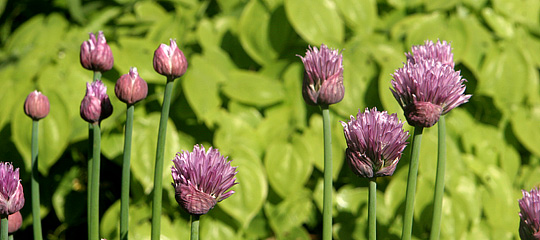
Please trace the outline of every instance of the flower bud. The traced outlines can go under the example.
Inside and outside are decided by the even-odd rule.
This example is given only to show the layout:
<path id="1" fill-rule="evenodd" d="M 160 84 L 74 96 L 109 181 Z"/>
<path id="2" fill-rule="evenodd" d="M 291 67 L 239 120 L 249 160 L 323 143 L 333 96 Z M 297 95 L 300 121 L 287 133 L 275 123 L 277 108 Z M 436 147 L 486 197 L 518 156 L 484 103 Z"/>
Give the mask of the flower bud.
<path id="1" fill-rule="evenodd" d="M 4 162 L 0 162 L 0 186 L 2 186 L 0 189 L 0 216 L 5 217 L 15 213 L 19 211 L 23 207 L 25 202 L 23 188 L 19 178 L 19 170 L 18 168 L 14 170 L 11 163 Z"/>
<path id="2" fill-rule="evenodd" d="M 106 86 L 99 80 L 92 83 L 87 83 L 87 89 L 86 94 L 81 103 L 80 114 L 83 119 L 89 123 L 96 124 L 110 116 L 112 114 L 113 108 L 109 98 L 106 92 Z"/>
<path id="3" fill-rule="evenodd" d="M 16 212 L 8 216 L 8 233 L 11 234 L 17 231 L 22 225 L 22 216 L 19 210 Z M 1 227 L 1 223 L 0 225 Z"/>
<path id="4" fill-rule="evenodd" d="M 181 76 L 186 72 L 188 65 L 187 61 L 183 53 L 177 46 L 175 40 L 170 39 L 170 46 L 162 44 L 156 49 L 154 53 L 153 64 L 155 71 L 162 75 L 169 77 L 173 79 L 177 78 Z"/>
<path id="5" fill-rule="evenodd" d="M 132 67 L 128 73 L 121 76 L 117 81 L 115 87 L 115 93 L 118 98 L 123 102 L 129 105 L 131 105 L 146 98 L 148 90 L 147 84 L 139 75 L 136 67 Z"/>
<path id="6" fill-rule="evenodd" d="M 81 44 L 80 56 L 80 60 L 81 64 L 84 68 L 89 70 L 96 71 L 104 72 L 112 69 L 113 63 L 114 62 L 112 52 L 109 46 L 106 42 L 105 36 L 102 31 L 99 31 L 97 39 L 93 33 L 89 33 L 90 39 L 86 41 Z"/>
<path id="7" fill-rule="evenodd" d="M 343 75 L 342 56 L 337 50 L 328 49 L 326 45 L 322 44 L 320 50 L 315 47 L 309 47 L 305 57 L 299 56 L 302 60 L 305 68 L 302 92 L 303 97 L 307 104 L 314 105 L 328 105 L 338 103 L 343 99 L 344 95 Z"/>
<path id="8" fill-rule="evenodd" d="M 50 108 L 50 106 L 48 98 L 40 92 L 36 90 L 32 92 L 27 96 L 27 97 L 24 104 L 24 108 L 25 114 L 34 120 L 39 120 L 46 117 L 48 115 Z"/>

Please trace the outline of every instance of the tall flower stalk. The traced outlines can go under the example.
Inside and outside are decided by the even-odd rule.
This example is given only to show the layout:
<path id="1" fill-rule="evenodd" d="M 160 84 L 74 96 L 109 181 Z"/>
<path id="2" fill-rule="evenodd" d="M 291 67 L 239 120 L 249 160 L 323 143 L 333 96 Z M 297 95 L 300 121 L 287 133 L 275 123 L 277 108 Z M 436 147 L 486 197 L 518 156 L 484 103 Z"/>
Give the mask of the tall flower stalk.
<path id="1" fill-rule="evenodd" d="M 38 154 L 39 146 L 38 144 L 39 120 L 47 116 L 50 110 L 50 106 L 48 98 L 40 92 L 36 91 L 32 91 L 27 97 L 24 104 L 24 110 L 26 115 L 32 118 L 32 127 L 31 150 L 31 189 L 33 228 L 34 240 L 41 240 L 42 238 L 41 220 L 40 209 L 40 201 L 39 182 L 38 178 L 39 174 L 38 167 Z"/>
<path id="2" fill-rule="evenodd" d="M 175 79 L 181 76 L 186 72 L 188 64 L 183 52 L 177 47 L 176 41 L 170 39 L 170 45 L 161 44 L 154 53 L 153 66 L 156 72 L 167 77 L 167 83 L 166 83 L 163 103 L 158 133 L 158 137 L 155 163 L 152 210 L 152 218 L 151 239 L 156 240 L 160 239 L 161 214 L 162 198 L 163 164 L 165 146 L 167 123 L 169 115 L 170 104 L 174 80 Z"/>
<path id="3" fill-rule="evenodd" d="M 130 179 L 130 167 L 131 149 L 133 124 L 134 104 L 146 98 L 148 90 L 147 83 L 138 75 L 137 68 L 132 67 L 128 73 L 121 76 L 117 81 L 115 88 L 115 94 L 122 102 L 126 103 L 127 108 L 126 115 L 126 119 L 124 143 L 123 161 L 122 166 L 121 197 L 120 231 L 120 240 L 128 240 L 128 232 L 129 224 L 128 220 L 129 214 L 129 201 Z"/>
<path id="4" fill-rule="evenodd" d="M 409 124 L 415 127 L 415 131 L 407 184 L 406 206 L 403 223 L 402 239 L 411 239 L 414 207 L 414 198 L 416 187 L 416 181 L 418 169 L 418 159 L 423 128 L 431 127 L 439 121 L 441 116 L 447 113 L 454 108 L 468 101 L 471 95 L 464 95 L 465 89 L 464 83 L 466 80 L 462 78 L 459 71 L 455 71 L 451 46 L 444 41 L 435 43 L 428 41 L 423 46 L 413 46 L 412 53 L 407 53 L 407 63 L 393 74 L 392 86 L 391 90 L 394 96 L 404 111 L 405 116 Z M 432 239 L 438 239 L 440 226 L 440 214 L 442 207 L 442 194 L 444 190 L 444 183 L 445 161 L 443 146 L 439 146 L 439 159 L 434 204 L 434 215 L 433 220 L 435 225 L 431 235 Z M 445 136 L 440 135 L 439 140 L 444 139 Z M 444 144 L 444 141 L 439 141 L 439 145 Z"/>
<path id="5" fill-rule="evenodd" d="M 0 185 L 2 186 L 0 189 L 0 240 L 8 240 L 9 225 L 8 216 L 17 212 L 24 206 L 25 202 L 23 187 L 20 180 L 19 175 L 19 169 L 14 169 L 11 163 L 4 162 L 0 162 Z"/>
<path id="6" fill-rule="evenodd" d="M 441 116 L 438 123 L 438 156 L 435 187 L 433 202 L 433 208 L 432 227 L 430 235 L 430 239 L 433 240 L 439 239 L 440 233 L 440 228 L 442 216 L 442 206 L 444 190 L 445 171 L 446 163 L 446 134 L 445 117 Z"/>
<path id="7" fill-rule="evenodd" d="M 175 158 L 172 160 L 174 164 L 171 171 L 173 182 L 172 184 L 175 189 L 175 198 L 179 205 L 186 211 L 191 214 L 191 240 L 199 240 L 199 222 L 200 216 L 206 214 L 219 202 L 231 196 L 236 191 L 228 190 L 236 184 L 236 167 L 231 166 L 231 161 L 227 161 L 227 157 L 222 156 L 218 150 L 210 147 L 207 152 L 203 146 L 195 145 L 192 152 L 183 151 L 182 153 L 177 153 Z"/>
<path id="8" fill-rule="evenodd" d="M 99 80 L 91 83 L 87 83 L 87 87 L 86 94 L 81 103 L 80 112 L 81 117 L 92 125 L 92 134 L 93 138 L 92 147 L 92 169 L 90 179 L 90 198 L 89 221 L 89 239 L 98 239 L 99 235 L 99 191 L 100 169 L 100 155 L 101 137 L 100 122 L 111 115 L 113 110 L 112 105 L 108 96 L 106 93 L 106 86 Z"/>
<path id="9" fill-rule="evenodd" d="M 110 70 L 112 68 L 114 61 L 111 49 L 110 48 L 102 31 L 99 31 L 97 36 L 93 33 L 89 33 L 89 40 L 82 42 L 80 49 L 80 62 L 82 67 L 93 72 L 93 82 L 100 81 L 103 72 Z M 89 145 L 88 164 L 88 174 L 89 178 L 88 181 L 90 185 L 93 181 L 92 176 L 94 176 L 93 170 L 94 160 L 94 141 L 95 143 L 94 134 L 95 132 L 93 123 L 89 123 L 88 128 L 88 141 Z M 90 229 L 96 228 L 92 226 L 91 213 L 93 208 L 92 205 L 92 192 L 91 185 L 87 192 L 87 213 L 88 233 L 90 238 L 91 233 Z"/>
<path id="10" fill-rule="evenodd" d="M 408 132 L 403 131 L 403 123 L 398 119 L 396 114 L 389 115 L 386 111 L 380 112 L 375 108 L 371 110 L 366 108 L 364 113 L 359 111 L 355 118 L 351 115 L 349 123 L 341 122 L 344 128 L 345 139 L 348 147 L 346 151 L 347 161 L 352 171 L 360 177 L 369 179 L 368 216 L 368 235 L 370 240 L 376 240 L 376 177 L 392 176 L 406 146 L 408 137 Z"/>
<path id="11" fill-rule="evenodd" d="M 323 43 L 320 48 L 314 47 L 309 47 L 304 57 L 298 55 L 302 60 L 305 69 L 302 90 L 302 94 L 304 99 L 307 104 L 320 106 L 322 112 L 323 120 L 324 150 L 324 179 L 323 202 L 323 240 L 328 240 L 332 239 L 332 184 L 332 160 L 331 133 L 329 105 L 340 102 L 344 96 L 343 75 L 342 54 L 336 50 L 330 49 Z"/>

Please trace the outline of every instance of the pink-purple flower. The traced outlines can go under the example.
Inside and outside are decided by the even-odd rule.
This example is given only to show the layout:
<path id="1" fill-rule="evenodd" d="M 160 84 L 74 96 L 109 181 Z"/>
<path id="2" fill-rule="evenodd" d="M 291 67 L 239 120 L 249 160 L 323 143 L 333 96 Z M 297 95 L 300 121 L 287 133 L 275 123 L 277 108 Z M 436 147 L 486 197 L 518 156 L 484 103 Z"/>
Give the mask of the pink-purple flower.
<path id="1" fill-rule="evenodd" d="M 0 162 L 0 216 L 6 217 L 19 211 L 24 206 L 25 202 L 23 188 L 19 176 L 19 169 L 14 169 L 11 163 L 4 162 Z"/>
<path id="2" fill-rule="evenodd" d="M 104 72 L 112 69 L 113 64 L 114 60 L 110 46 L 107 44 L 106 39 L 102 31 L 98 31 L 97 39 L 94 33 L 89 33 L 90 37 L 89 40 L 85 41 L 81 44 L 80 57 L 80 62 L 83 67 L 88 70 Z"/>
<path id="3" fill-rule="evenodd" d="M 404 111 L 408 123 L 413 126 L 426 127 L 430 127 L 437 123 L 440 116 L 445 114 L 454 108 L 469 101 L 471 95 L 464 94 L 466 88 L 464 84 L 466 80 L 462 78 L 459 71 L 455 71 L 451 65 L 447 65 L 432 59 L 424 60 L 418 62 L 408 61 L 403 68 L 397 69 L 393 75 L 391 92 Z"/>
<path id="4" fill-rule="evenodd" d="M 155 71 L 162 75 L 169 77 L 173 79 L 180 77 L 187 71 L 188 63 L 182 51 L 178 48 L 175 40 L 170 39 L 170 45 L 162 44 L 156 49 L 154 53 L 153 64 Z"/>
<path id="5" fill-rule="evenodd" d="M 195 215 L 200 215 L 205 214 L 215 206 L 219 202 L 231 196 L 234 192 L 230 188 L 236 184 L 236 167 L 232 167 L 226 157 L 223 157 L 217 149 L 209 148 L 206 153 L 204 146 L 195 145 L 192 152 L 183 151 L 182 153 L 177 153 L 173 160 L 174 166 L 171 168 L 173 181 L 172 185 L 175 189 L 175 197 L 180 206 L 185 209 L 188 213 Z"/>
<path id="6" fill-rule="evenodd" d="M 100 80 L 98 80 L 91 83 L 87 83 L 87 87 L 86 94 L 81 103 L 80 112 L 81 117 L 86 121 L 93 124 L 97 124 L 108 117 L 112 114 L 113 108 L 109 98 L 106 92 L 107 88 Z"/>
<path id="7" fill-rule="evenodd" d="M 326 45 L 322 44 L 320 49 L 310 46 L 304 57 L 298 55 L 302 60 L 305 69 L 303 82 L 302 93 L 305 102 L 310 105 L 328 105 L 340 102 L 344 96 L 343 73 L 342 54 L 334 49 L 329 49 Z"/>
<path id="8" fill-rule="evenodd" d="M 46 117 L 48 115 L 50 108 L 50 104 L 48 98 L 40 92 L 36 90 L 32 92 L 27 96 L 27 97 L 24 104 L 24 108 L 25 114 L 34 120 L 39 120 Z"/>
<path id="9" fill-rule="evenodd" d="M 131 67 L 129 73 L 121 76 L 117 81 L 115 87 L 115 93 L 118 98 L 123 102 L 130 105 L 142 100 L 147 97 L 148 89 L 147 83 L 139 75 L 136 67 Z"/>
<path id="10" fill-rule="evenodd" d="M 519 214 L 520 218 L 519 235 L 522 240 L 540 240 L 540 192 L 538 188 L 534 188 L 529 192 L 522 190 L 523 198 L 518 201 L 520 209 L 520 213 Z"/>
<path id="11" fill-rule="evenodd" d="M 451 45 L 445 41 L 441 41 L 439 40 L 435 43 L 429 40 L 426 40 L 424 45 L 418 45 L 412 46 L 412 53 L 406 53 L 407 61 L 410 61 L 414 63 L 418 63 L 427 60 L 432 59 L 445 65 L 449 65 L 453 68 L 455 64 L 453 59 L 453 55 Z"/>
<path id="12" fill-rule="evenodd" d="M 371 110 L 366 108 L 363 114 L 360 110 L 355 118 L 351 115 L 349 123 L 341 122 L 344 128 L 344 132 L 347 144 L 346 156 L 348 164 L 356 175 L 366 178 L 372 178 L 392 175 L 396 168 L 397 164 L 401 157 L 402 153 L 406 146 L 409 133 L 403 130 L 403 123 L 400 121 L 395 113 L 390 115 L 385 111 L 379 112 L 375 107 Z"/>

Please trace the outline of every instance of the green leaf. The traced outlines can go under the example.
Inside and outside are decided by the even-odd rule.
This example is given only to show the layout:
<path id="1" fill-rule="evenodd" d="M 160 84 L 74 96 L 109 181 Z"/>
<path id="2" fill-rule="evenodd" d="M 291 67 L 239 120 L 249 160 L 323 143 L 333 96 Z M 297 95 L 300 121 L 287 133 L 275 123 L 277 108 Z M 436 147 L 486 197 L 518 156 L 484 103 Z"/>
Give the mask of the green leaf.
<path id="1" fill-rule="evenodd" d="M 157 42 L 148 41 L 144 39 L 131 37 L 124 37 L 119 39 L 117 44 L 113 42 L 109 44 L 111 48 L 113 55 L 118 56 L 124 56 L 121 58 L 114 58 L 114 67 L 120 74 L 124 74 L 128 73 L 131 67 L 137 67 L 139 76 L 149 83 L 165 84 L 166 80 L 164 76 L 157 74 L 154 69 L 152 60 L 154 51 L 158 48 L 161 43 Z M 181 49 L 182 44 L 178 42 L 177 43 Z M 169 45 L 168 40 L 165 44 Z"/>
<path id="2" fill-rule="evenodd" d="M 215 146 L 221 149 L 235 149 L 239 146 L 246 147 L 257 153 L 258 156 L 262 156 L 264 148 L 254 129 L 247 120 L 251 119 L 244 119 L 244 114 L 232 114 L 222 111 L 216 116 L 219 120 L 219 128 L 215 131 L 214 138 L 214 146 Z"/>
<path id="3" fill-rule="evenodd" d="M 369 189 L 364 187 L 365 188 L 359 188 L 349 184 L 342 187 L 338 190 L 336 197 L 336 202 L 337 208 L 339 212 L 347 212 L 357 216 L 363 204 L 365 209 L 367 207 L 369 195 Z M 376 208 L 379 209 L 379 206 Z"/>
<path id="4" fill-rule="evenodd" d="M 367 90 L 372 79 L 376 78 L 379 73 L 375 63 L 370 55 L 370 51 L 369 47 L 365 45 L 364 41 L 355 40 L 350 42 L 346 45 L 343 53 L 344 77 L 345 94 L 342 101 L 334 105 L 332 105 L 334 110 L 341 115 L 344 116 L 356 115 L 359 109 L 362 110 L 366 107 L 368 107 L 366 102 L 370 99 L 374 99 L 376 94 L 371 93 Z"/>
<path id="5" fill-rule="evenodd" d="M 270 13 L 259 0 L 252 0 L 245 7 L 239 20 L 239 36 L 242 46 L 250 56 L 258 63 L 262 65 L 273 60 L 278 56 L 277 52 L 273 49 L 269 34 L 270 22 Z"/>
<path id="6" fill-rule="evenodd" d="M 493 0 L 492 3 L 495 11 L 499 12 L 505 15 L 509 18 L 515 21 L 520 23 L 524 23 L 533 25 L 539 23 L 538 17 L 540 13 L 540 2 L 533 0 L 510 1 L 500 0 Z"/>
<path id="7" fill-rule="evenodd" d="M 486 57 L 485 62 L 481 70 L 481 77 L 477 89 L 480 93 L 484 93 L 494 97 L 495 103 L 501 110 L 506 111 L 513 109 L 516 105 L 520 104 L 527 95 L 522 93 L 528 93 L 528 89 L 532 86 L 537 86 L 536 80 L 529 72 L 535 71 L 532 63 L 524 55 L 518 47 L 510 41 L 504 41 L 499 46 L 492 48 Z"/>
<path id="8" fill-rule="evenodd" d="M 163 8 L 161 5 L 156 2 L 146 1 L 142 1 L 140 2 L 136 2 L 134 5 L 133 9 L 139 21 L 144 22 L 148 22 L 146 21 L 152 22 L 161 20 L 164 17 L 168 16 L 167 12 Z"/>
<path id="9" fill-rule="evenodd" d="M 155 163 L 158 130 L 160 118 L 160 113 L 152 113 L 146 116 L 134 118 L 133 134 L 132 143 L 131 168 L 133 175 L 143 186 L 146 193 L 149 193 L 153 187 L 153 183 Z M 173 122 L 169 120 L 167 124 L 167 132 L 164 155 L 163 174 L 162 176 L 167 184 L 171 178 L 170 169 L 172 165 L 172 161 L 177 153 L 183 150 L 192 151 L 193 147 L 193 138 L 176 130 Z M 173 188 L 169 185 L 164 183 L 163 187 L 166 189 Z"/>
<path id="10" fill-rule="evenodd" d="M 289 1 L 285 1 L 285 8 L 289 21 L 297 33 L 310 44 L 318 46 L 323 43 L 335 48 L 339 46 L 344 41 L 344 24 L 337 12 L 335 4 L 328 0 L 291 0 Z"/>
<path id="11" fill-rule="evenodd" d="M 281 101 L 285 98 L 285 94 L 282 83 L 276 80 L 247 71 L 233 71 L 230 75 L 230 79 L 223 85 L 223 92 L 231 99 L 247 104 L 261 107 L 270 105 Z"/>
<path id="12" fill-rule="evenodd" d="M 372 33 L 376 23 L 377 19 L 377 4 L 375 0 L 355 1 L 357 0 L 334 0 L 335 4 L 336 4 L 338 9 L 343 16 L 346 22 L 349 27 L 356 31 L 359 36 L 365 36 Z"/>
<path id="13" fill-rule="evenodd" d="M 518 204 L 515 201 L 521 197 L 518 190 L 512 190 L 512 184 L 506 175 L 497 168 L 488 166 L 480 177 L 483 181 L 483 186 L 480 192 L 481 194 L 481 200 L 483 203 L 483 211 L 486 216 L 487 222 L 492 229 L 491 234 L 492 238 L 507 239 L 513 239 L 516 232 L 519 226 L 519 217 L 508 217 L 516 214 L 519 210 Z"/>
<path id="14" fill-rule="evenodd" d="M 486 21 L 488 25 L 492 28 L 499 37 L 505 38 L 509 38 L 513 37 L 514 33 L 514 26 L 503 17 L 494 12 L 493 9 L 489 8 L 484 8 L 481 13 L 483 17 Z"/>
<path id="15" fill-rule="evenodd" d="M 208 60 L 199 56 L 192 57 L 192 65 L 181 82 L 186 98 L 191 107 L 195 113 L 198 119 L 205 121 L 208 126 L 212 126 L 217 119 L 215 116 L 216 112 L 219 111 L 221 104 L 221 100 L 219 94 L 219 83 L 225 81 L 226 79 L 224 74 Z"/>
<path id="16" fill-rule="evenodd" d="M 269 220 L 270 225 L 275 233 L 279 236 L 282 236 L 299 226 L 306 221 L 313 207 L 312 201 L 310 199 L 307 190 L 303 190 L 293 195 L 289 195 L 285 200 L 276 205 L 272 205 L 271 203 L 265 203 L 265 212 Z"/>
<path id="17" fill-rule="evenodd" d="M 292 144 L 277 140 L 270 144 L 267 149 L 264 162 L 269 182 L 272 187 L 281 197 L 285 198 L 301 190 L 311 173 L 312 166 L 309 159 L 301 155 L 293 148 Z"/>
<path id="18" fill-rule="evenodd" d="M 283 74 L 283 78 L 285 87 L 286 95 L 285 104 L 289 105 L 290 113 L 290 117 L 291 125 L 299 129 L 304 129 L 306 126 L 306 104 L 302 96 L 302 79 L 303 69 L 300 63 L 293 63 L 287 68 Z"/>
<path id="19" fill-rule="evenodd" d="M 540 149 L 538 148 L 538 144 L 540 141 L 540 129 L 538 128 L 538 124 L 540 121 L 540 106 L 528 107 L 520 107 L 514 111 L 511 115 L 511 121 L 512 129 L 520 143 L 529 151 L 535 155 L 540 157 Z"/>
<path id="20" fill-rule="evenodd" d="M 310 159 L 316 168 L 323 172 L 324 170 L 324 145 L 322 121 L 322 116 L 313 114 L 309 122 L 309 128 L 306 129 L 301 137 L 304 144 L 308 150 L 303 153 L 304 156 Z M 337 178 L 344 162 L 344 155 L 346 147 L 346 143 L 344 138 L 342 125 L 337 121 L 341 120 L 332 114 L 330 117 L 330 122 L 332 134 L 332 157 L 333 169 L 332 174 L 333 178 Z"/>
<path id="21" fill-rule="evenodd" d="M 129 228 L 128 239 L 149 239 L 151 232 L 151 207 L 147 204 L 135 203 L 137 204 L 131 204 L 129 210 Z M 100 236 L 109 239 L 118 239 L 119 235 L 120 200 L 118 200 L 107 209 L 100 222 L 100 230 L 101 234 Z M 181 218 L 175 218 L 173 223 L 167 215 L 162 215 L 161 220 L 160 239 L 189 239 L 189 223 Z"/>
<path id="22" fill-rule="evenodd" d="M 240 223 L 243 229 L 247 227 L 251 221 L 261 209 L 267 197 L 268 189 L 268 185 L 261 161 L 257 155 L 250 149 L 239 145 L 235 149 L 231 149 L 232 153 L 230 157 L 232 166 L 237 166 L 237 181 L 239 184 L 234 187 L 235 193 L 230 197 L 219 204 L 220 209 L 221 208 Z"/>
<path id="23" fill-rule="evenodd" d="M 74 191 L 73 186 L 74 181 L 80 176 L 81 172 L 79 168 L 73 166 L 62 178 L 52 197 L 52 203 L 55 213 L 59 220 L 66 223 L 70 225 L 75 225 L 80 224 L 84 221 L 81 220 L 86 212 L 85 208 L 80 208 L 81 202 L 85 202 L 87 197 L 86 192 L 80 191 Z"/>

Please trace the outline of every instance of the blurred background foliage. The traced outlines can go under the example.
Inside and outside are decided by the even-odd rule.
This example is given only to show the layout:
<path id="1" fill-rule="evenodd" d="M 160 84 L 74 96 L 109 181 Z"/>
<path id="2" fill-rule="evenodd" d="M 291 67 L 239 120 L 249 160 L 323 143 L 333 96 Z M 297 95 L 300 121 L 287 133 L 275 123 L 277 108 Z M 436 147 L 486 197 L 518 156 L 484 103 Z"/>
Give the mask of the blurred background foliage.
<path id="1" fill-rule="evenodd" d="M 344 163 L 345 142 L 340 121 L 346 121 L 360 109 L 376 107 L 397 114 L 403 120 L 402 111 L 389 90 L 391 75 L 405 60 L 404 52 L 428 39 L 451 41 L 457 68 L 467 80 L 467 94 L 473 94 L 471 101 L 448 114 L 448 161 L 441 238 L 446 239 L 518 239 L 520 189 L 529 190 L 540 183 L 540 13 L 540 1 L 471 0 L 207 0 L 131 1 L 44 0 L 0 1 L 0 158 L 20 168 L 29 206 L 31 120 L 23 114 L 24 98 L 35 89 L 42 91 L 51 101 L 51 113 L 40 122 L 40 163 L 43 228 L 46 239 L 78 239 L 86 235 L 87 144 L 87 124 L 79 117 L 79 105 L 92 74 L 79 65 L 79 48 L 90 32 L 104 31 L 114 55 L 114 68 L 102 75 L 115 109 L 113 115 L 102 123 L 101 236 L 118 240 L 120 172 L 126 106 L 115 98 L 113 89 L 116 80 L 133 65 L 149 84 L 149 97 L 136 105 L 132 161 L 130 235 L 131 239 L 149 239 L 152 183 L 159 113 L 165 80 L 152 69 L 153 50 L 173 37 L 187 56 L 189 66 L 186 75 L 176 81 L 167 138 L 166 159 L 172 159 L 177 151 L 191 150 L 196 143 L 217 147 L 238 166 L 236 193 L 202 218 L 202 239 L 318 239 L 321 233 L 322 191 L 322 119 L 317 107 L 306 106 L 301 96 L 302 64 L 297 55 L 304 55 L 308 45 L 318 46 L 322 43 L 343 50 L 345 97 L 341 103 L 332 105 L 334 172 L 334 239 L 364 239 L 367 235 L 367 181 L 356 177 Z M 401 232 L 409 154 L 407 149 L 394 176 L 378 179 L 378 236 L 382 239 L 398 239 Z M 420 163 L 413 234 L 416 239 L 425 239 L 429 236 L 436 161 L 436 131 L 435 127 L 425 130 Z M 175 203 L 173 187 L 164 183 L 162 239 L 187 239 L 189 216 Z M 22 209 L 24 225 L 15 238 L 31 239 L 30 206 Z M 165 161 L 163 178 L 169 182 L 171 162 Z"/>

